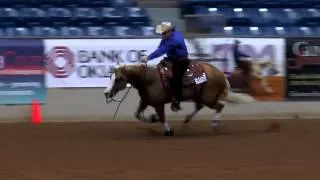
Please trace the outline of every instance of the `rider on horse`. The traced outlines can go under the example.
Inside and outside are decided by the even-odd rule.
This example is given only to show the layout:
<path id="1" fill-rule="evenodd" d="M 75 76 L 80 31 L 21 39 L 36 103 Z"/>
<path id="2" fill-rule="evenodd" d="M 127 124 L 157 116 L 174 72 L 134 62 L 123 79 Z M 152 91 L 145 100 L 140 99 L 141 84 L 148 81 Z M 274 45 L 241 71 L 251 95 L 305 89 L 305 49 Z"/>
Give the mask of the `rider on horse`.
<path id="1" fill-rule="evenodd" d="M 234 42 L 233 51 L 233 55 L 236 69 L 240 69 L 241 70 L 243 74 L 244 80 L 248 87 L 250 86 L 249 83 L 250 77 L 252 72 L 252 68 L 250 63 L 247 63 L 249 62 L 242 59 L 245 58 L 247 59 L 251 57 L 250 56 L 246 54 L 245 54 L 239 50 L 239 44 L 242 42 L 238 40 L 235 40 Z"/>
<path id="2" fill-rule="evenodd" d="M 236 68 L 238 68 L 242 70 L 245 76 L 246 75 L 250 75 L 250 70 L 251 72 L 250 66 L 248 66 L 248 64 L 244 62 L 242 58 L 249 58 L 250 56 L 245 54 L 239 50 L 239 45 L 241 42 L 242 41 L 236 40 L 234 42 L 233 51 L 233 55 Z"/>
<path id="3" fill-rule="evenodd" d="M 171 61 L 172 65 L 172 74 L 171 87 L 173 90 L 173 94 L 171 107 L 172 111 L 177 111 L 181 109 L 180 104 L 181 99 L 182 101 L 182 93 L 183 77 L 185 73 L 188 68 L 190 61 L 188 58 L 188 51 L 184 39 L 183 34 L 175 30 L 175 29 L 170 22 L 162 22 L 161 24 L 156 26 L 156 33 L 160 34 L 162 35 L 162 39 L 157 49 L 152 53 L 148 56 L 142 56 L 142 62 L 146 62 L 153 59 L 157 58 L 165 54 L 167 55 L 167 60 Z"/>

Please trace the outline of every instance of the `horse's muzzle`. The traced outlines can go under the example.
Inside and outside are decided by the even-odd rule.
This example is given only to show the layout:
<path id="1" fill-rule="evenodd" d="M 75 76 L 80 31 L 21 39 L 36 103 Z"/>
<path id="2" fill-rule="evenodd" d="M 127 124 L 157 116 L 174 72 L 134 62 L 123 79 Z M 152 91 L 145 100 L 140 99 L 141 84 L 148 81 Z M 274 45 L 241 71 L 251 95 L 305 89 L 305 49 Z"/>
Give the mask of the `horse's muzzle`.
<path id="1" fill-rule="evenodd" d="M 106 102 L 106 103 L 110 103 L 112 100 L 110 94 L 111 93 L 104 93 L 105 98 Z"/>

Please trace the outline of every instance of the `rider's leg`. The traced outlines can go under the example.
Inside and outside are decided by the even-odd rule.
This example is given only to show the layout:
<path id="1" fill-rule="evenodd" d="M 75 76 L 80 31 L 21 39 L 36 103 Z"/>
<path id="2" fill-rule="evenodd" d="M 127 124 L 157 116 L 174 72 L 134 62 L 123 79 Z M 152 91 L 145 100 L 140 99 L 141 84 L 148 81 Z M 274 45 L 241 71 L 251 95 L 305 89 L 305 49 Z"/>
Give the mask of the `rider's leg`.
<path id="1" fill-rule="evenodd" d="M 172 65 L 172 82 L 171 86 L 173 94 L 171 108 L 174 111 L 179 110 L 181 109 L 179 103 L 178 99 L 180 98 L 179 93 L 179 92 L 182 87 L 182 79 L 179 77 L 181 73 L 181 69 L 179 68 L 180 62 L 179 64 L 178 60 L 173 60 Z"/>
<path id="2" fill-rule="evenodd" d="M 178 60 L 173 60 L 172 67 L 173 74 L 172 75 L 172 82 L 173 94 L 172 109 L 177 109 L 177 110 L 181 109 L 180 106 L 180 102 L 182 99 L 182 95 L 183 77 L 184 75 L 186 70 L 187 70 L 189 64 L 189 60 L 185 59 L 182 59 Z"/>

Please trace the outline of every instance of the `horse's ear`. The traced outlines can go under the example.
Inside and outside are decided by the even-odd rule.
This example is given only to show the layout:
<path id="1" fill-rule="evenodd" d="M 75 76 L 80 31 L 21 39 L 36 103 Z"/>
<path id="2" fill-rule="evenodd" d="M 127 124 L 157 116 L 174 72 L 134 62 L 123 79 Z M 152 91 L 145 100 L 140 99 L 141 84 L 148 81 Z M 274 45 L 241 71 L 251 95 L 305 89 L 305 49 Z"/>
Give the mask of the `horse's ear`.
<path id="1" fill-rule="evenodd" d="M 116 73 L 116 75 L 119 71 L 120 67 L 117 63 L 117 66 L 116 64 L 112 70 L 112 73 Z"/>

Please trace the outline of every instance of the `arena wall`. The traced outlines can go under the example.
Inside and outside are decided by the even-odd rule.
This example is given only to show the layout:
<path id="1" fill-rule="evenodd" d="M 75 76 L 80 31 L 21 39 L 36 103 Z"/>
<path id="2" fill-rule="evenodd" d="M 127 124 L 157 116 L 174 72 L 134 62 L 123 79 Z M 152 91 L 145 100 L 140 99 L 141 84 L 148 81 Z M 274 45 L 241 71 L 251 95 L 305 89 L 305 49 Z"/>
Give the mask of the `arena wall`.
<path id="1" fill-rule="evenodd" d="M 103 88 L 76 88 L 74 89 L 48 89 L 47 103 L 42 106 L 42 114 L 45 122 L 70 121 L 106 121 L 111 120 L 115 112 L 117 105 L 117 103 L 106 104 L 103 94 Z M 224 119 L 252 119 L 289 118 L 316 118 L 319 113 L 319 103 L 315 102 L 259 102 L 251 104 L 228 104 L 223 114 Z M 0 106 L 0 122 L 27 121 L 30 119 L 31 106 Z M 136 110 L 139 98 L 135 89 L 131 89 L 127 98 L 121 105 L 115 120 L 135 120 L 133 116 L 135 110 Z M 182 105 L 184 109 L 177 113 L 171 112 L 169 103 L 166 108 L 167 117 L 171 120 L 178 119 L 182 119 L 185 115 L 193 110 L 193 103 L 184 103 Z M 210 119 L 214 112 L 207 108 L 201 110 L 195 119 Z M 145 115 L 151 114 L 152 110 L 150 106 L 146 111 Z M 116 99 L 121 99 L 124 92 L 117 95 Z"/>
<path id="2" fill-rule="evenodd" d="M 47 93 L 46 104 L 41 106 L 44 122 L 71 121 L 104 121 L 111 120 L 117 108 L 117 103 L 106 104 L 103 94 L 104 88 L 68 88 L 64 89 L 48 88 Z M 270 102 L 260 102 L 249 104 L 230 104 L 223 110 L 223 118 L 226 119 L 238 120 L 243 119 L 259 119 L 282 118 L 286 119 L 307 118 L 316 118 L 319 113 L 318 102 Z M 0 122 L 8 122 L 29 121 L 31 109 L 31 105 L 12 105 L 8 106 L 2 105 L 0 108 Z M 131 89 L 129 95 L 120 108 L 117 115 L 116 120 L 135 120 L 133 115 L 137 107 L 139 99 L 136 90 Z M 193 110 L 193 103 L 183 103 L 183 110 L 178 113 L 171 112 L 168 104 L 166 108 L 166 116 L 170 119 L 181 119 Z M 194 118 L 199 119 L 210 119 L 215 111 L 205 108 Z M 150 107 L 146 111 L 145 115 L 151 114 L 152 110 Z M 120 99 L 125 91 L 117 96 L 117 99 Z M 203 35 L 204 36 L 196 36 L 205 38 L 207 36 Z M 3 42 L 4 47 L 8 45 Z M 282 83 L 279 87 L 285 86 Z M 261 50 L 254 51 L 260 53 Z M 284 53 L 279 53 L 284 55 Z M 282 95 L 282 90 L 280 91 Z"/>

